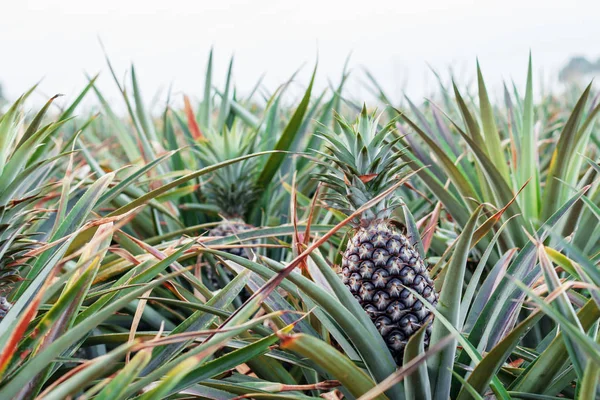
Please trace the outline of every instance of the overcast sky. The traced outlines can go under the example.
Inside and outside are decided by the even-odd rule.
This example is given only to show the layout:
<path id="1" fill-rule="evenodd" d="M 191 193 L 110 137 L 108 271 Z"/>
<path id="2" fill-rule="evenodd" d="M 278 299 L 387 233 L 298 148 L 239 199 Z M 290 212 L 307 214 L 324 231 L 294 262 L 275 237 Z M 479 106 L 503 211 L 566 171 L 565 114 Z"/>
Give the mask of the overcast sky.
<path id="1" fill-rule="evenodd" d="M 38 99 L 57 93 L 73 96 L 85 83 L 85 73 L 101 72 L 100 87 L 115 96 L 98 39 L 102 39 L 118 74 L 124 74 L 129 64 L 134 61 L 145 96 L 149 98 L 160 88 L 173 84 L 175 92 L 201 97 L 207 55 L 211 46 L 215 47 L 215 77 L 219 82 L 224 77 L 229 57 L 235 53 L 235 83 L 241 91 L 250 89 L 262 74 L 266 73 L 265 85 L 272 90 L 304 63 L 304 74 L 299 79 L 302 84 L 319 54 L 318 85 L 323 88 L 329 78 L 338 82 L 345 58 L 352 52 L 351 64 L 358 79 L 362 66 L 370 69 L 395 99 L 401 99 L 403 87 L 413 97 L 425 96 L 435 83 L 427 65 L 443 71 L 451 67 L 466 80 L 471 75 L 478 56 L 490 86 L 511 78 L 523 82 L 529 49 L 533 52 L 535 69 L 549 76 L 556 76 L 560 68 L 571 55 L 584 55 L 596 59 L 600 54 L 600 1 L 509 0 L 493 1 L 438 0 L 416 1 L 334 1 L 214 0 L 210 1 L 154 0 L 21 0 L 2 2 L 0 29 L 0 79 L 8 96 L 13 98 L 42 78 Z"/>

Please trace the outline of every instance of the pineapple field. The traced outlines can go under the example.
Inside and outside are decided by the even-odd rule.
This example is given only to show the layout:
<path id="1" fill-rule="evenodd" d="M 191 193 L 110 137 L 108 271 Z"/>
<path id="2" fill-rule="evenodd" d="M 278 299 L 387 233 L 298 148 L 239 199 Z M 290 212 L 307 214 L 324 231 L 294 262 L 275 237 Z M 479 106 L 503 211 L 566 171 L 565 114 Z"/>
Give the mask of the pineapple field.
<path id="1" fill-rule="evenodd" d="M 163 105 L 147 104 L 133 65 L 122 80 L 107 59 L 107 74 L 115 78 L 111 89 L 99 84 L 95 76 L 69 102 L 51 96 L 40 108 L 31 107 L 35 86 L 0 111 L 0 399 L 379 399 L 600 399 L 600 127 L 595 120 L 600 110 L 600 94 L 591 86 L 540 93 L 531 60 L 523 62 L 524 87 L 507 82 L 499 93 L 487 89 L 479 64 L 472 83 L 437 78 L 437 89 L 430 99 L 391 101 L 386 86 L 363 71 L 353 71 L 372 95 L 368 101 L 347 94 L 348 70 L 322 92 L 313 85 L 319 68 L 306 80 L 294 76 L 271 93 L 259 81 L 249 93 L 240 94 L 233 82 L 233 68 L 214 70 L 212 51 L 207 58 L 204 87 L 170 95 Z M 116 88 L 121 96 L 118 105 L 105 94 Z"/>

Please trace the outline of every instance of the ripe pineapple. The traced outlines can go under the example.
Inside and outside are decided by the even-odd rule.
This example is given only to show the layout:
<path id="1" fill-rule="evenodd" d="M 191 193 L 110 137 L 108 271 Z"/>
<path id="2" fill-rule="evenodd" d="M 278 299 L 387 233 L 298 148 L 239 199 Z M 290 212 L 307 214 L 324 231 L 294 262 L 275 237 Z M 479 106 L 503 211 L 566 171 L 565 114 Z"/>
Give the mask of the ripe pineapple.
<path id="1" fill-rule="evenodd" d="M 344 283 L 366 311 L 384 339 L 397 363 L 401 364 L 405 345 L 409 338 L 419 329 L 431 313 L 407 288 L 414 290 L 435 306 L 438 297 L 423 260 L 391 216 L 401 200 L 394 193 L 372 208 L 364 212 L 353 222 L 354 234 L 349 240 L 343 254 L 342 269 Z M 395 177 L 404 165 L 398 164 L 399 153 L 393 148 L 399 141 L 388 135 L 393 128 L 393 121 L 378 131 L 378 119 L 364 108 L 354 124 L 350 124 L 340 117 L 336 117 L 342 133 L 327 132 L 322 135 L 331 154 L 324 155 L 329 162 L 328 173 L 318 176 L 330 189 L 325 198 L 329 205 L 349 215 L 367 202 L 386 190 L 395 183 Z M 426 333 L 425 345 L 428 346 L 431 324 Z"/>

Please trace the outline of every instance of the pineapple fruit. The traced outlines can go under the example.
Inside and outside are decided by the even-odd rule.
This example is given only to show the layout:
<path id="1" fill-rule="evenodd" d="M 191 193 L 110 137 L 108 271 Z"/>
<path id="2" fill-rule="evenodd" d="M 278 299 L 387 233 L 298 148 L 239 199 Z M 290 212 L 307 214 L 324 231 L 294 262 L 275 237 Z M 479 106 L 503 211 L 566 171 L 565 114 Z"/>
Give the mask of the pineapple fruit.
<path id="1" fill-rule="evenodd" d="M 439 299 L 423 259 L 400 229 L 400 224 L 392 219 L 392 214 L 400 203 L 399 196 L 392 194 L 372 208 L 361 213 L 352 223 L 354 230 L 343 254 L 342 265 L 343 282 L 368 314 L 382 336 L 397 363 L 401 364 L 405 346 L 409 338 L 425 323 L 429 321 L 424 344 L 428 345 L 431 328 L 430 311 L 407 289 L 412 289 L 434 306 Z M 341 133 L 327 132 L 321 134 L 325 141 L 330 154 L 323 154 L 328 163 L 327 173 L 318 176 L 330 188 L 324 198 L 329 205 L 349 215 L 360 207 L 392 186 L 403 165 L 398 163 L 399 153 L 395 147 L 399 140 L 391 135 L 395 121 L 378 130 L 378 119 L 364 108 L 354 124 L 349 123 L 340 117 L 336 117 Z"/>
<path id="2" fill-rule="evenodd" d="M 228 219 L 223 221 L 218 225 L 214 228 L 209 231 L 209 236 L 218 237 L 226 237 L 242 233 L 251 229 L 251 227 L 245 223 L 242 219 L 238 218 Z M 225 250 L 227 252 L 231 254 L 249 259 L 248 254 L 245 248 L 237 247 L 233 247 Z"/>
<path id="3" fill-rule="evenodd" d="M 6 315 L 12 306 L 12 305 L 5 297 L 1 296 L 0 297 L 0 321 Z"/>

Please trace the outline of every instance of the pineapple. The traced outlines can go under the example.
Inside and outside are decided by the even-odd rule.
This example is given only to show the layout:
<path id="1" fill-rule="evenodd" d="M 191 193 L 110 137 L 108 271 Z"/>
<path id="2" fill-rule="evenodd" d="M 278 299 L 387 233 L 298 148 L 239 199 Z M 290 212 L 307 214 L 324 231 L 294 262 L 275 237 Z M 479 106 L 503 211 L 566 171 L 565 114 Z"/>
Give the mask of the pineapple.
<path id="1" fill-rule="evenodd" d="M 2 320 L 12 306 L 12 305 L 5 297 L 1 296 L 0 297 L 0 320 Z"/>
<path id="2" fill-rule="evenodd" d="M 228 219 L 223 221 L 217 226 L 209 231 L 209 236 L 220 237 L 226 237 L 239 234 L 251 229 L 251 227 L 245 223 L 242 219 L 238 218 Z M 249 259 L 246 249 L 238 247 L 235 247 L 224 250 L 231 254 Z"/>
<path id="3" fill-rule="evenodd" d="M 47 108 L 42 109 L 27 126 L 25 123 L 27 119 L 21 110 L 26 99 L 32 93 L 31 89 L 10 106 L 6 113 L 0 116 L 0 169 L 0 295 L 0 320 L 6 315 L 12 306 L 10 301 L 13 290 L 22 280 L 21 271 L 26 268 L 29 260 L 28 252 L 39 246 L 44 238 L 37 230 L 39 220 L 43 218 L 44 212 L 36 208 L 52 188 L 53 184 L 44 184 L 43 180 L 48 178 L 57 163 L 49 161 L 59 155 L 59 147 L 47 144 L 48 137 L 62 125 L 60 121 L 40 127 Z M 54 100 L 56 96 L 50 100 L 48 104 Z"/>
<path id="4" fill-rule="evenodd" d="M 407 288 L 414 290 L 432 304 L 437 304 L 438 296 L 423 260 L 391 215 L 401 202 L 397 195 L 392 194 L 372 208 L 365 211 L 352 222 L 353 235 L 348 242 L 342 258 L 343 282 L 368 314 L 382 336 L 398 365 L 402 362 L 404 349 L 408 340 L 428 319 L 431 313 Z M 403 166 L 398 162 L 399 152 L 394 149 L 399 139 L 389 138 L 395 121 L 378 130 L 378 119 L 364 108 L 354 124 L 350 124 L 340 117 L 336 116 L 341 133 L 329 132 L 321 133 L 331 154 L 326 155 L 328 173 L 318 176 L 329 189 L 324 199 L 332 207 L 349 214 L 393 185 L 396 177 Z M 431 328 L 430 322 L 426 334 L 425 345 L 428 345 Z"/>
<path id="5" fill-rule="evenodd" d="M 208 236 L 219 237 L 235 236 L 253 228 L 243 220 L 247 215 L 249 205 L 254 199 L 257 192 L 256 182 L 257 170 L 254 159 L 249 159 L 216 170 L 201 186 L 202 194 L 211 206 L 217 210 L 222 219 L 219 224 L 208 232 Z M 231 128 L 225 127 L 222 132 L 209 131 L 199 144 L 194 148 L 203 166 L 208 166 L 252 153 L 254 149 L 256 133 L 245 130 L 234 122 Z M 232 247 L 224 250 L 231 254 L 249 259 L 253 252 L 253 248 Z M 221 287 L 215 271 L 207 269 L 207 278 L 215 288 Z M 250 295 L 246 289 L 242 293 L 242 299 L 247 299 Z M 227 277 L 232 280 L 233 275 L 229 270 L 225 270 Z M 256 244 L 256 241 L 246 241 L 245 243 Z"/>
<path id="6" fill-rule="evenodd" d="M 27 258 L 26 253 L 36 247 L 38 243 L 32 239 L 33 234 L 28 232 L 32 223 L 35 219 L 35 214 L 28 208 L 32 208 L 32 200 L 39 200 L 38 196 L 34 196 L 30 199 L 24 200 L 17 207 L 10 204 L 0 208 L 0 290 L 2 294 L 10 293 L 16 283 L 22 281 L 20 271 L 26 264 Z M 0 295 L 0 321 L 8 312 L 12 305 L 5 296 Z M 11 199 L 10 203 L 15 203 L 19 200 Z"/>
<path id="7" fill-rule="evenodd" d="M 211 205 L 216 208 L 223 219 L 219 225 L 209 231 L 209 236 L 224 237 L 238 234 L 253 228 L 244 221 L 247 211 L 247 207 L 255 198 L 257 191 L 256 183 L 257 173 L 254 159 L 250 159 L 233 164 L 215 171 L 202 185 L 203 194 Z M 207 133 L 206 137 L 196 148 L 197 154 L 204 165 L 208 166 L 253 153 L 256 134 L 243 129 L 234 122 L 230 129 L 225 127 L 222 133 L 212 131 Z M 245 248 L 231 248 L 226 252 L 247 258 L 252 253 Z"/>

